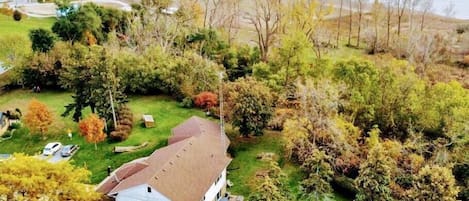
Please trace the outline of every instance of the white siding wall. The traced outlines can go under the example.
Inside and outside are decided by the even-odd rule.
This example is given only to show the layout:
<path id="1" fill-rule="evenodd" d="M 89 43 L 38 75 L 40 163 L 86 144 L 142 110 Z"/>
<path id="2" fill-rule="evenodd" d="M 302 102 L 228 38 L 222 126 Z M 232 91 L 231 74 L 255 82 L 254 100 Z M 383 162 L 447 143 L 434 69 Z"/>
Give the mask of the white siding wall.
<path id="1" fill-rule="evenodd" d="M 149 194 L 147 190 L 148 185 L 140 185 L 122 191 L 118 193 L 116 197 L 116 201 L 171 201 L 163 195 L 152 188 L 150 193 Z"/>
<path id="2" fill-rule="evenodd" d="M 220 179 L 216 184 L 214 182 L 211 186 L 207 192 L 206 192 L 204 201 L 213 201 L 216 197 L 217 193 L 226 185 L 226 170 L 225 168 L 221 174 L 222 175 Z"/>

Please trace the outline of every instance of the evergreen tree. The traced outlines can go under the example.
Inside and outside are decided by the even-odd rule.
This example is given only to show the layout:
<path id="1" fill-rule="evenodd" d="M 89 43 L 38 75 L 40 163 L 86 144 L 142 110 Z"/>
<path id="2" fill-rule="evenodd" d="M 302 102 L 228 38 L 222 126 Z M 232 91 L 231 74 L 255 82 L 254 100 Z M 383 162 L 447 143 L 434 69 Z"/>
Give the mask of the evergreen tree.
<path id="1" fill-rule="evenodd" d="M 359 175 L 356 180 L 356 184 L 359 190 L 358 194 L 356 196 L 356 201 L 368 201 L 379 200 L 388 201 L 393 200 L 390 187 L 391 181 L 391 169 L 394 164 L 392 164 L 392 159 L 386 155 L 386 150 L 379 143 L 372 148 L 370 150 L 368 154 L 367 159 L 360 167 Z"/>
<path id="2" fill-rule="evenodd" d="M 38 29 L 34 29 L 29 32 L 29 37 L 32 43 L 32 50 L 36 52 L 48 52 L 49 50 L 53 48 L 55 39 L 51 32 L 50 31 L 45 29 L 40 28 Z"/>
<path id="3" fill-rule="evenodd" d="M 302 164 L 301 168 L 308 176 L 301 182 L 302 192 L 302 200 L 317 200 L 325 198 L 329 194 L 333 191 L 331 186 L 329 182 L 331 181 L 334 173 L 330 164 L 328 163 L 329 157 L 324 151 L 319 151 L 318 149 L 314 149 L 307 159 Z"/>
<path id="4" fill-rule="evenodd" d="M 284 201 L 289 200 L 286 190 L 283 185 L 284 180 L 286 176 L 282 171 L 277 162 L 270 159 L 267 172 L 260 181 L 261 183 L 254 192 L 252 192 L 248 199 L 250 201 Z"/>
<path id="5" fill-rule="evenodd" d="M 455 183 L 455 180 L 450 169 L 436 165 L 434 166 L 429 166 L 427 165 L 420 170 L 416 178 L 414 185 L 413 198 L 418 201 L 430 201 L 434 200 L 449 201 L 456 201 L 457 195 L 459 190 Z"/>
<path id="6" fill-rule="evenodd" d="M 100 117 L 103 117 L 108 120 L 112 118 L 111 100 L 109 94 L 111 92 L 115 108 L 119 108 L 121 104 L 127 102 L 126 97 L 123 92 L 124 88 L 120 86 L 118 77 L 116 71 L 116 69 L 110 60 L 110 56 L 103 47 L 96 46 L 89 48 L 77 44 L 73 48 L 71 55 L 68 60 L 64 62 L 64 70 L 61 75 L 61 83 L 64 88 L 72 90 L 74 93 L 73 97 L 74 102 L 66 106 L 66 110 L 61 116 L 67 116 L 73 111 L 73 118 L 77 123 L 82 116 L 81 111 L 87 107 L 90 107 L 93 113 L 98 113 Z"/>

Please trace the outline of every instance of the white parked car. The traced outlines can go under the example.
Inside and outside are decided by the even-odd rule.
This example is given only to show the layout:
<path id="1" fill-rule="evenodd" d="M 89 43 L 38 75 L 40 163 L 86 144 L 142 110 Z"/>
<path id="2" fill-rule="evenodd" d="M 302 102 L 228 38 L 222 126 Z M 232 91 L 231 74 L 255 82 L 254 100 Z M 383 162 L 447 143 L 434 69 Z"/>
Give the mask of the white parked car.
<path id="1" fill-rule="evenodd" d="M 62 145 L 60 142 L 50 142 L 52 143 L 48 143 L 45 147 L 43 151 L 43 155 L 47 156 L 50 155 L 54 155 L 55 153 L 61 149 Z"/>

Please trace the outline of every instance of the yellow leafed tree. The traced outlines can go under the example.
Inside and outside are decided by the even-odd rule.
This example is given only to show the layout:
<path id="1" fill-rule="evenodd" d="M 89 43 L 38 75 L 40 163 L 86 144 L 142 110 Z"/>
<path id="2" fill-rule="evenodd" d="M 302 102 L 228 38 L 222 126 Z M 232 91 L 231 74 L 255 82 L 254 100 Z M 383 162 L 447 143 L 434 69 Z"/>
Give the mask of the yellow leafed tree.
<path id="1" fill-rule="evenodd" d="M 93 186 L 86 184 L 89 180 L 90 172 L 83 168 L 79 168 L 75 167 L 68 162 L 60 162 L 53 165 L 45 161 L 31 156 L 27 156 L 23 154 L 15 154 L 12 159 L 0 162 L 0 200 L 61 200 L 90 201 L 99 200 L 100 195 L 94 191 Z"/>
<path id="2" fill-rule="evenodd" d="M 79 126 L 81 135 L 84 136 L 87 142 L 96 144 L 95 145 L 95 149 L 97 150 L 97 143 L 100 142 L 104 141 L 106 137 L 105 133 L 103 131 L 104 127 L 104 123 L 97 115 L 93 114 L 88 117 L 84 119 L 79 122 Z"/>
<path id="3" fill-rule="evenodd" d="M 35 99 L 32 99 L 28 106 L 28 111 L 24 118 L 24 120 L 26 125 L 29 129 L 32 134 L 39 134 L 44 136 L 44 135 L 48 130 L 49 126 L 53 123 L 53 116 L 51 112 L 44 103 L 41 102 Z"/>

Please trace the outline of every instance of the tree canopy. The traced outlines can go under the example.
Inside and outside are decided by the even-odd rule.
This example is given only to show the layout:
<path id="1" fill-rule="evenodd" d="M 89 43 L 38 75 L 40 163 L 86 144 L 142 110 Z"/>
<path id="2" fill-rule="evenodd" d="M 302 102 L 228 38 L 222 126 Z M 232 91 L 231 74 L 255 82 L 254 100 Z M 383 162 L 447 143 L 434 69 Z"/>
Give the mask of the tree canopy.
<path id="1" fill-rule="evenodd" d="M 38 52 L 48 52 L 54 46 L 54 42 L 55 38 L 52 34 L 51 31 L 44 29 L 40 28 L 38 29 L 34 29 L 29 32 L 29 37 L 32 43 L 32 50 Z"/>
<path id="2" fill-rule="evenodd" d="M 98 200 L 101 196 L 94 191 L 94 187 L 86 183 L 89 181 L 90 172 L 83 168 L 77 168 L 67 162 L 60 162 L 53 165 L 43 160 L 31 156 L 27 156 L 23 154 L 14 154 L 13 158 L 0 162 L 0 199 L 13 200 L 40 200 L 44 199 L 59 200 L 66 200 L 89 201 Z"/>
<path id="3" fill-rule="evenodd" d="M 228 112 L 230 120 L 234 126 L 238 127 L 241 134 L 245 136 L 252 134 L 259 135 L 263 135 L 263 130 L 272 116 L 273 112 L 272 106 L 273 100 L 270 89 L 263 85 L 262 83 L 251 78 L 245 79 L 241 78 L 234 82 L 227 85 L 225 90 L 229 93 L 226 99 L 227 104 L 230 109 Z"/>
<path id="4" fill-rule="evenodd" d="M 24 117 L 26 126 L 28 127 L 32 135 L 33 134 L 39 134 L 43 136 L 44 138 L 47 133 L 48 129 L 53 122 L 54 120 L 52 113 L 45 104 L 35 99 L 32 99 L 29 104 L 28 106 L 28 110 Z"/>

